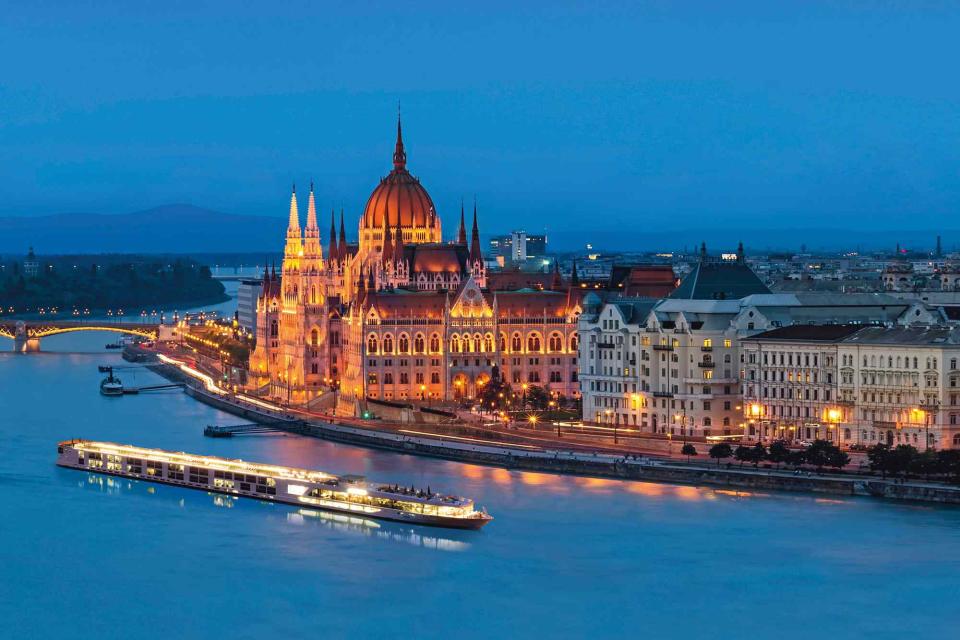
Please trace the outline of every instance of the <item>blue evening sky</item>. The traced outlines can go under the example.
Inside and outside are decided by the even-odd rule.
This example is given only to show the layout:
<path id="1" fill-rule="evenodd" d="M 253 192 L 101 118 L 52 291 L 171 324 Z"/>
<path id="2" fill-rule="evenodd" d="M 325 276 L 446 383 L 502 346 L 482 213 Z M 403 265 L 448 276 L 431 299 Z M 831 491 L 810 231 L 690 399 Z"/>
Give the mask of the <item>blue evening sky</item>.
<path id="1" fill-rule="evenodd" d="M 960 4 L 953 2 L 481 2 L 55 2 L 5 3 L 0 24 L 0 215 L 32 215 L 76 211 L 120 213 L 178 201 L 233 213 L 285 216 L 290 182 L 315 180 L 322 209 L 342 202 L 354 221 L 378 178 L 390 169 L 397 101 L 401 101 L 410 169 L 422 179 L 452 231 L 460 197 L 479 197 L 485 232 L 519 226 L 574 229 L 591 225 L 637 231 L 757 224 L 780 227 L 864 226 L 874 229 L 954 226 L 960 207 Z"/>

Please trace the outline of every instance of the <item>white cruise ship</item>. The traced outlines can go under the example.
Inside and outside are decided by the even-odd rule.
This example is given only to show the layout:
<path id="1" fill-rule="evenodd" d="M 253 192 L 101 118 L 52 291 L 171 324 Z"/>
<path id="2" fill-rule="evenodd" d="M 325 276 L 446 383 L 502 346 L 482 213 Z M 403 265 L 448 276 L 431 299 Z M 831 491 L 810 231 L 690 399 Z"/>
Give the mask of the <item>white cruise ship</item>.
<path id="1" fill-rule="evenodd" d="M 300 506 L 422 525 L 464 529 L 479 529 L 494 519 L 484 510 L 477 510 L 470 499 L 388 484 L 368 482 L 360 476 L 336 476 L 320 471 L 250 462 L 87 440 L 70 440 L 59 443 L 57 462 L 59 466 L 165 484 Z"/>

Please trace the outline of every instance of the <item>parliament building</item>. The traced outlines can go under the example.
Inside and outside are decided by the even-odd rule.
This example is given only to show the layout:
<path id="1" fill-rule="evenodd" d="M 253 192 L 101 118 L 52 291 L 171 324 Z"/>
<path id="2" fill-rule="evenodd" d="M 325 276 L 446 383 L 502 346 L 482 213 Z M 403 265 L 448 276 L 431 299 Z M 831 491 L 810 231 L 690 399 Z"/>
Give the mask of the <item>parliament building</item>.
<path id="1" fill-rule="evenodd" d="M 579 396 L 577 327 L 581 294 L 575 276 L 565 284 L 556 271 L 549 287 L 508 290 L 495 286 L 496 274 L 488 274 L 482 252 L 475 204 L 469 243 L 462 204 L 457 235 L 444 240 L 440 217 L 429 194 L 408 170 L 399 119 L 392 171 L 373 190 L 360 217 L 356 244 L 347 242 L 342 209 L 337 233 L 333 212 L 326 244 L 321 237 L 312 185 L 308 196 L 306 226 L 301 228 L 297 197 L 292 193 L 282 269 L 266 271 L 257 307 L 256 346 L 250 357 L 250 387 L 259 394 L 297 405 L 313 404 L 337 391 L 337 411 L 343 414 L 359 414 L 367 399 L 432 402 L 472 399 L 495 374 L 513 386 L 538 385 L 559 396 Z"/>

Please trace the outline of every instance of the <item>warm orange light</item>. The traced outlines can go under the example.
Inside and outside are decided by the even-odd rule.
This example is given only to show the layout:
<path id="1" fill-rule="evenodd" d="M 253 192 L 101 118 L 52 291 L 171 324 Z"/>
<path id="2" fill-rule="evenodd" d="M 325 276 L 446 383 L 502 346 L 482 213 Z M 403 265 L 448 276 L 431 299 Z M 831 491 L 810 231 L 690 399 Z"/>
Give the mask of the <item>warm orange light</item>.
<path id="1" fill-rule="evenodd" d="M 750 411 L 752 416 L 757 417 L 761 415 L 762 409 L 761 405 L 757 404 L 752 404 L 750 407 Z"/>

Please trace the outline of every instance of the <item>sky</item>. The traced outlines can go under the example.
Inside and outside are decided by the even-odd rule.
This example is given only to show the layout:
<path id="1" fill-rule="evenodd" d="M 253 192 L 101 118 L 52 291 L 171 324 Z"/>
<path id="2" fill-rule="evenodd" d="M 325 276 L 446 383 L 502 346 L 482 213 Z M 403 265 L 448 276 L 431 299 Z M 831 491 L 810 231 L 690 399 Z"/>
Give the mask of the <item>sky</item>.
<path id="1" fill-rule="evenodd" d="M 452 234 L 461 198 L 478 199 L 484 231 L 599 228 L 638 234 L 675 230 L 695 235 L 698 228 L 854 229 L 955 228 L 960 210 L 960 4 L 953 2 L 482 2 L 96 2 L 37 2 L 0 5 L 0 216 L 82 212 L 123 213 L 169 203 L 188 203 L 229 213 L 286 216 L 290 185 L 314 181 L 320 207 L 342 206 L 355 221 L 379 178 L 390 170 L 398 101 L 402 112 L 409 167 L 428 189 Z"/>

